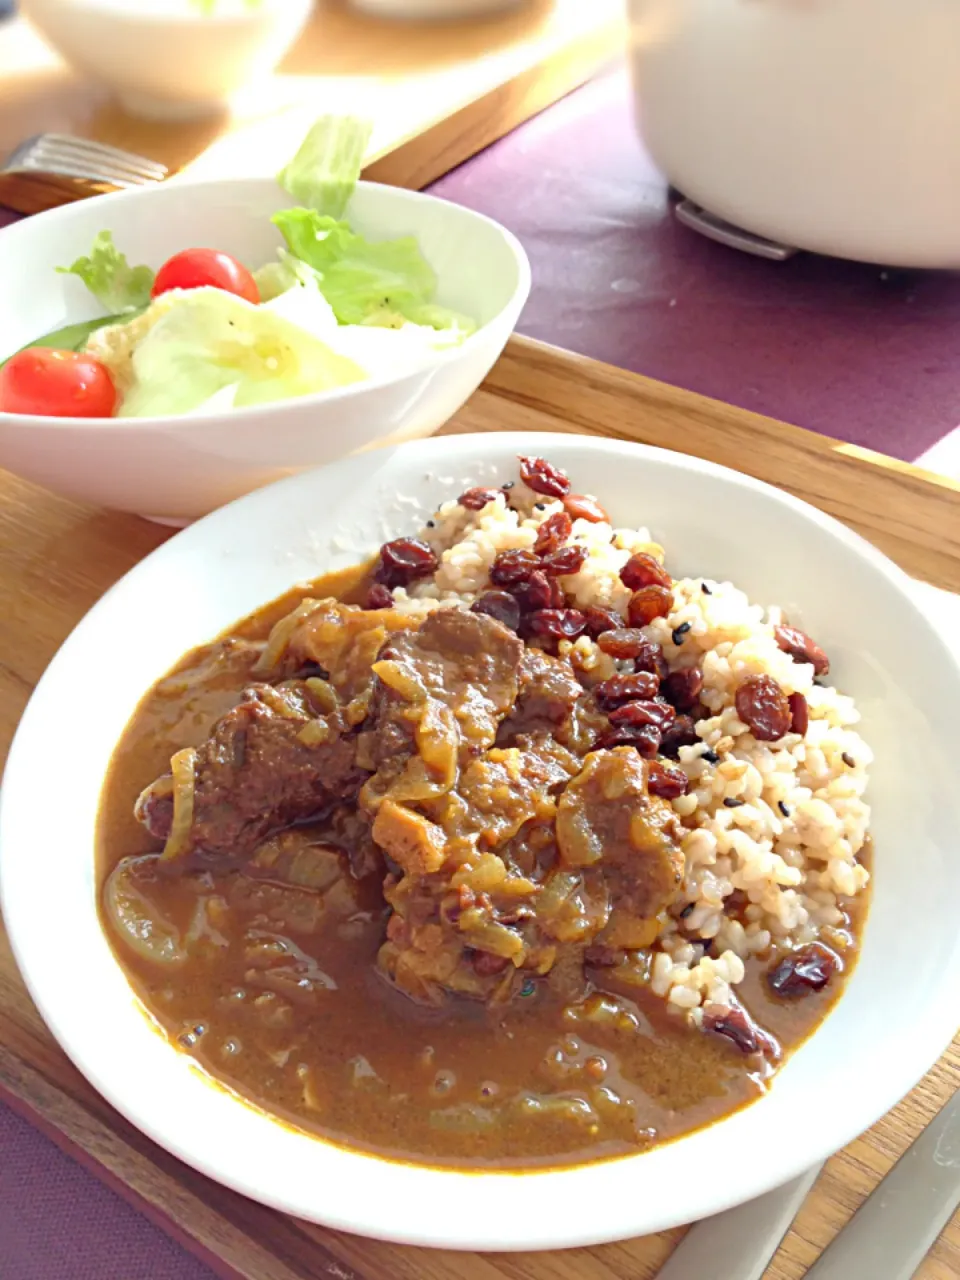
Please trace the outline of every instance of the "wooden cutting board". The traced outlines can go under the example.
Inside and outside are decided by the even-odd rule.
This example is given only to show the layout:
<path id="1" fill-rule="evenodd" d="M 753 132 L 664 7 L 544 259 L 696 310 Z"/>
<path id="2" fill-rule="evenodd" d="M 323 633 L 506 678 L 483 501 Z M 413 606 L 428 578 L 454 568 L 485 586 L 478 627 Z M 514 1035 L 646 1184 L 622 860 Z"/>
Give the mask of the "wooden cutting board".
<path id="1" fill-rule="evenodd" d="M 599 1247 L 552 1254 L 466 1255 L 386 1245 L 314 1227 L 245 1200 L 178 1163 L 122 1120 L 74 1070 L 48 1033 L 24 989 L 0 929 L 0 1094 L 231 1280 L 651 1280 L 682 1232 Z M 902 463 L 523 339 L 513 339 L 487 381 L 445 431 L 544 430 L 608 435 L 673 448 L 751 473 L 814 503 L 862 532 L 916 577 L 960 593 L 960 485 Z M 169 534 L 137 518 L 80 507 L 0 472 L 0 759 L 4 756 L 28 695 L 55 650 L 82 615 L 111 584 Z M 768 1272 L 769 1280 L 797 1280 L 960 1082 L 960 1038 L 911 1095 L 871 1130 L 830 1161 Z M 960 1274 L 960 1223 L 953 1223 L 918 1273 L 922 1280 L 951 1280 Z"/>
<path id="2" fill-rule="evenodd" d="M 314 118 L 326 111 L 360 114 L 374 121 L 368 178 L 418 188 L 448 171 L 585 81 L 622 46 L 625 29 L 622 0 L 528 0 L 517 10 L 499 17 L 439 23 L 394 22 L 358 14 L 342 0 L 320 0 L 306 32 L 269 82 L 238 96 L 231 112 L 202 121 L 175 125 L 139 121 L 125 114 L 102 88 L 72 72 L 22 18 L 0 23 L 0 158 L 26 137 L 44 131 L 67 132 L 117 145 L 203 176 L 270 176 L 292 155 Z"/>

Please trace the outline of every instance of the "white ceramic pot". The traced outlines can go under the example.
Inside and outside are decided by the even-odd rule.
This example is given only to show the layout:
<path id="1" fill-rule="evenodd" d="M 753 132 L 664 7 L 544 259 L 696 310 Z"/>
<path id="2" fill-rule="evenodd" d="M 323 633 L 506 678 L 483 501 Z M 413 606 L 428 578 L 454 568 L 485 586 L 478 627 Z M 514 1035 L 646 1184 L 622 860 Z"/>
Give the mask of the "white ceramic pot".
<path id="1" fill-rule="evenodd" d="M 355 9 L 379 16 L 404 19 L 442 19 L 474 17 L 499 12 L 520 6 L 521 0 L 349 0 Z"/>
<path id="2" fill-rule="evenodd" d="M 960 267 L 960 163 L 956 160 L 960 126 L 960 4 L 952 0 L 630 0 L 632 61 L 639 128 L 655 160 L 678 190 L 713 213 L 745 229 L 792 246 L 843 257 L 905 267 Z"/>
<path id="3" fill-rule="evenodd" d="M 20 0 L 21 11 L 61 56 L 74 67 L 111 88 L 131 114 L 163 120 L 189 119 L 216 111 L 233 93 L 270 72 L 296 41 L 312 12 L 314 0 L 209 0 L 205 6 L 200 0 Z"/>

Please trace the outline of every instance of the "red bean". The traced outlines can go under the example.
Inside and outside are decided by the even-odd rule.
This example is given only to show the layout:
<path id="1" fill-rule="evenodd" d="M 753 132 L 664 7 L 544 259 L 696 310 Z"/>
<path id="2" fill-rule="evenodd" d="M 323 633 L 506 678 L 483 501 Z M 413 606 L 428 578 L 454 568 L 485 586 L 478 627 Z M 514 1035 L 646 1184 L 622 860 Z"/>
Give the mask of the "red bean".
<path id="1" fill-rule="evenodd" d="M 607 749 L 624 745 L 634 747 L 643 758 L 652 759 L 660 751 L 661 734 L 653 725 L 645 725 L 637 728 L 632 728 L 624 726 L 612 728 L 600 736 L 595 745 L 600 748 Z"/>
<path id="2" fill-rule="evenodd" d="M 420 539 L 412 537 L 403 537 L 383 544 L 380 551 L 380 561 L 376 576 L 379 583 L 391 588 L 407 585 L 415 580 L 429 575 L 435 571 L 439 563 L 437 555 L 429 545 Z"/>
<path id="3" fill-rule="evenodd" d="M 656 696 L 659 686 L 658 678 L 652 673 L 646 672 L 635 673 L 613 676 L 597 685 L 595 691 L 596 700 L 601 709 L 609 711 L 631 701 L 651 699 Z"/>
<path id="4" fill-rule="evenodd" d="M 491 590 L 485 592 L 475 600 L 471 607 L 472 611 L 492 617 L 514 632 L 518 630 L 520 619 L 520 607 L 515 597 L 506 591 Z"/>
<path id="5" fill-rule="evenodd" d="M 677 710 L 687 711 L 697 704 L 703 684 L 703 675 L 701 669 L 693 667 L 681 669 L 670 673 L 662 683 L 661 689 L 663 695 Z"/>
<path id="6" fill-rule="evenodd" d="M 495 501 L 501 491 L 495 488 L 474 487 L 461 494 L 458 500 L 459 504 L 467 509 L 475 511 L 481 510 L 491 502 Z"/>
<path id="7" fill-rule="evenodd" d="M 557 550 L 567 542 L 572 532 L 572 521 L 566 511 L 552 513 L 539 527 L 534 547 L 535 553 L 540 556 L 546 556 Z"/>
<path id="8" fill-rule="evenodd" d="M 564 598 L 563 591 L 558 581 L 538 570 L 530 575 L 529 579 L 516 585 L 512 590 L 523 614 L 544 609 L 558 609 L 564 607 Z"/>
<path id="9" fill-rule="evenodd" d="M 682 769 L 667 765 L 658 760 L 651 760 L 648 767 L 648 793 L 667 799 L 672 799 L 680 797 L 686 793 L 688 785 L 688 778 Z"/>
<path id="10" fill-rule="evenodd" d="M 514 549 L 501 552 L 496 557 L 490 569 L 490 579 L 496 586 L 509 587 L 528 581 L 532 574 L 540 568 L 540 558 L 533 552 L 526 549 Z"/>
<path id="11" fill-rule="evenodd" d="M 622 620 L 620 615 L 611 610 L 595 606 L 590 606 L 584 610 L 588 632 L 592 637 L 597 638 L 603 634 L 608 634 L 613 630 L 622 628 Z"/>
<path id="12" fill-rule="evenodd" d="M 822 943 L 814 942 L 791 952 L 767 973 L 768 984 L 777 995 L 786 998 L 801 997 L 823 989 L 841 966 L 840 958 Z"/>
<path id="13" fill-rule="evenodd" d="M 640 671 L 650 671 L 657 675 L 661 682 L 666 679 L 669 674 L 669 667 L 660 645 L 649 641 L 635 658 L 634 662 L 635 670 Z"/>
<path id="14" fill-rule="evenodd" d="M 526 626 L 530 633 L 559 640 L 564 639 L 572 640 L 582 634 L 586 626 L 586 620 L 580 611 L 568 608 L 564 609 L 549 608 L 536 611 L 529 614 L 526 619 Z"/>
<path id="15" fill-rule="evenodd" d="M 807 701 L 803 694 L 795 692 L 788 697 L 791 713 L 791 732 L 796 733 L 802 736 L 806 734 L 809 723 L 809 711 Z"/>
<path id="16" fill-rule="evenodd" d="M 777 741 L 790 730 L 792 719 L 790 702 L 779 684 L 769 675 L 761 674 L 748 677 L 737 689 L 735 699 L 737 715 L 750 730 L 758 741 Z"/>
<path id="17" fill-rule="evenodd" d="M 682 746 L 691 746 L 700 741 L 696 731 L 695 724 L 691 716 L 684 714 L 677 716 L 676 721 L 662 734 L 661 753 L 669 758 L 676 759 Z"/>
<path id="18" fill-rule="evenodd" d="M 676 717 L 675 709 L 664 701 L 631 701 L 609 711 L 609 722 L 616 727 L 639 727 L 643 725 L 653 725 L 662 733 L 672 724 Z"/>
<path id="19" fill-rule="evenodd" d="M 823 649 L 801 630 L 787 625 L 774 626 L 774 635 L 779 648 L 788 654 L 795 662 L 811 664 L 814 668 L 815 676 L 828 675 L 830 668 L 829 660 Z"/>
<path id="20" fill-rule="evenodd" d="M 567 494 L 563 499 L 564 509 L 573 520 L 582 519 L 595 523 L 608 522 L 609 518 L 606 512 L 594 498 L 588 495 L 581 495 Z"/>
<path id="21" fill-rule="evenodd" d="M 393 606 L 393 597 L 389 589 L 381 583 L 374 583 L 368 592 L 365 607 L 371 610 L 387 609 Z"/>
<path id="22" fill-rule="evenodd" d="M 703 1025 L 704 1029 L 729 1040 L 745 1055 L 755 1054 L 761 1049 L 757 1029 L 744 1010 L 738 1007 L 729 1008 L 723 1006 L 721 1010 L 704 1010 Z"/>
<path id="23" fill-rule="evenodd" d="M 641 654 L 649 642 L 641 630 L 623 627 L 619 621 L 615 629 L 605 631 L 598 641 L 598 646 L 603 652 L 616 659 L 632 659 Z"/>
<path id="24" fill-rule="evenodd" d="M 529 488 L 536 492 L 552 498 L 562 498 L 568 494 L 570 489 L 570 481 L 564 472 L 543 458 L 519 455 L 520 474 L 523 481 Z"/>
<path id="25" fill-rule="evenodd" d="M 555 577 L 572 575 L 580 571 L 587 558 L 587 549 L 581 545 L 574 543 L 560 548 L 545 557 L 543 561 L 543 570 L 546 574 Z"/>
<path id="26" fill-rule="evenodd" d="M 637 552 L 625 563 L 620 572 L 620 577 L 625 586 L 632 590 L 653 586 L 672 587 L 672 579 L 657 559 L 649 553 Z"/>
<path id="27" fill-rule="evenodd" d="M 632 627 L 644 627 L 657 618 L 668 615 L 673 607 L 674 601 L 672 592 L 663 586 L 649 585 L 635 591 L 628 604 L 628 619 Z"/>

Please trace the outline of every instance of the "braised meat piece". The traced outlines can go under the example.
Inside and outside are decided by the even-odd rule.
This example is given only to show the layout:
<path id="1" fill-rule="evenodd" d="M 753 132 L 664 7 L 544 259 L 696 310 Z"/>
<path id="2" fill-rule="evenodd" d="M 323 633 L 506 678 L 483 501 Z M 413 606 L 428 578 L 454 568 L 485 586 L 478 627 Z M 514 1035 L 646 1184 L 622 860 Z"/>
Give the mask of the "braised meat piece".
<path id="1" fill-rule="evenodd" d="M 509 745 L 518 735 L 541 730 L 556 733 L 564 740 L 563 726 L 568 725 L 578 701 L 585 692 L 569 663 L 535 648 L 529 648 L 523 653 L 519 675 L 519 694 L 516 706 L 500 727 L 497 741 Z"/>
<path id="2" fill-rule="evenodd" d="M 648 793 L 648 765 L 631 746 L 591 753 L 584 761 L 582 771 L 568 785 L 558 803 L 556 830 L 561 864 L 573 868 L 600 867 L 616 904 L 610 927 L 602 941 L 615 946 L 643 946 L 654 939 L 647 936 L 649 923 L 674 901 L 683 878 L 684 859 L 680 844 L 682 828 L 670 804 Z"/>
<path id="3" fill-rule="evenodd" d="M 516 635 L 488 615 L 459 609 L 437 609 L 415 630 L 392 636 L 372 667 L 377 677 L 370 718 L 362 738 L 361 758 L 375 773 L 360 797 L 364 806 L 373 812 L 387 793 L 398 803 L 426 802 L 452 790 L 461 764 L 493 743 L 500 723 L 516 702 L 523 645 Z"/>
<path id="4" fill-rule="evenodd" d="M 217 723 L 209 739 L 189 758 L 174 759 L 174 775 L 159 779 L 142 793 L 137 805 L 137 816 L 154 836 L 168 841 L 168 855 L 196 852 L 243 861 L 269 833 L 323 813 L 333 805 L 355 797 L 365 776 L 356 766 L 356 739 L 343 733 L 346 727 L 338 713 L 317 716 L 304 681 L 279 686 L 253 685 L 245 691 L 239 704 Z M 186 808 L 178 823 L 175 807 L 178 803 Z M 173 784 L 179 773 L 183 778 L 179 792 Z"/>

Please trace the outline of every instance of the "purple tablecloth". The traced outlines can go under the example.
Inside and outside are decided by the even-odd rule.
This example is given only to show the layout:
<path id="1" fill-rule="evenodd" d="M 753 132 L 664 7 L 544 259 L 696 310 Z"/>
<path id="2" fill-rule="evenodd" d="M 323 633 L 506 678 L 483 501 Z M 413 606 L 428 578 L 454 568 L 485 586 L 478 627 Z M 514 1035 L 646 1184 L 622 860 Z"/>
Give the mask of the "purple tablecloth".
<path id="1" fill-rule="evenodd" d="M 433 190 L 500 219 L 520 236 L 532 259 L 535 287 L 519 328 L 529 335 L 856 443 L 913 460 L 940 442 L 929 460 L 960 473 L 960 407 L 960 280 L 950 275 L 891 272 L 804 256 L 780 266 L 748 258 L 703 240 L 672 221 L 666 185 L 635 141 L 625 77 L 619 72 L 590 84 L 440 181 Z M 212 1273 L 0 1103 L 0 1280 L 212 1280 Z"/>
<path id="2" fill-rule="evenodd" d="M 750 257 L 705 240 L 673 220 L 666 183 L 636 141 L 627 75 L 619 70 L 593 82 L 437 182 L 433 191 L 499 219 L 519 236 L 531 259 L 535 286 L 519 326 L 523 333 L 682 387 L 912 461 L 960 423 L 960 275 L 893 271 L 802 255 L 781 265 Z"/>

